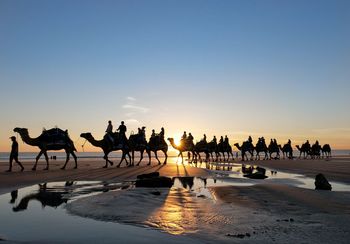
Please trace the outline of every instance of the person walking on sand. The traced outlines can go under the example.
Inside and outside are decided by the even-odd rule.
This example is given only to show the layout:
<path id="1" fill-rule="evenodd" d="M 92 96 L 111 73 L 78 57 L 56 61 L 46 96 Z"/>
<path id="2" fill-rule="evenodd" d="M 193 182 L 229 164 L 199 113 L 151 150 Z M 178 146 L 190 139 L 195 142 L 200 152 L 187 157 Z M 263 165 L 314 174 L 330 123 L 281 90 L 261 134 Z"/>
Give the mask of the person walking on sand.
<path id="1" fill-rule="evenodd" d="M 15 136 L 11 136 L 10 138 L 12 141 L 12 146 L 10 155 L 9 164 L 9 170 L 7 170 L 7 172 L 11 172 L 12 170 L 12 164 L 13 160 L 21 167 L 21 171 L 25 170 L 24 169 L 23 165 L 19 162 L 18 157 L 18 143 Z"/>

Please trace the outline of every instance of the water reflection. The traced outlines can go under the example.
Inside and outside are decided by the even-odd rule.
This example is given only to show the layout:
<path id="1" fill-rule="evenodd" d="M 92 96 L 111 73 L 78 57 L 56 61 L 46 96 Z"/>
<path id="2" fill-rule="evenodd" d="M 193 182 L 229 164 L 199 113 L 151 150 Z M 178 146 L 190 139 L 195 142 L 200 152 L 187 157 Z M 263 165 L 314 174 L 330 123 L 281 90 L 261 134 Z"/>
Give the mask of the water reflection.
<path id="1" fill-rule="evenodd" d="M 64 203 L 67 203 L 67 199 L 64 199 L 64 195 L 68 193 L 68 191 L 56 192 L 47 191 L 46 188 L 46 184 L 42 185 L 44 186 L 39 185 L 39 189 L 38 193 L 31 194 L 27 195 L 20 200 L 19 204 L 15 207 L 13 207 L 13 211 L 16 212 L 26 210 L 30 201 L 35 200 L 39 201 L 44 209 L 47 206 L 53 207 L 55 208 L 59 206 Z"/>
<path id="2" fill-rule="evenodd" d="M 31 201 L 36 201 L 41 203 L 42 208 L 48 207 L 56 208 L 66 203 L 71 200 L 75 200 L 84 197 L 95 195 L 103 192 L 107 192 L 112 190 L 116 190 L 125 189 L 131 186 L 129 182 L 119 183 L 97 182 L 94 181 L 90 182 L 82 182 L 67 181 L 65 182 L 59 182 L 39 184 L 38 183 L 37 187 L 33 186 L 26 190 L 22 195 L 18 203 L 11 209 L 15 212 L 23 211 L 28 209 L 28 206 Z M 18 200 L 18 190 L 15 190 L 10 193 L 11 198 L 9 203 L 14 205 Z"/>

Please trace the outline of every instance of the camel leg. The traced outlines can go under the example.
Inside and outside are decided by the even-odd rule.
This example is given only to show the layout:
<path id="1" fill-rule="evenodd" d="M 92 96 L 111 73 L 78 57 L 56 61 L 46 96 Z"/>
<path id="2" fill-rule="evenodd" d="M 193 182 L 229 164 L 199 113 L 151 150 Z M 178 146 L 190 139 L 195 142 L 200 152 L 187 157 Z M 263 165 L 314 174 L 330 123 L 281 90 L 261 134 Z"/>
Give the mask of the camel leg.
<path id="1" fill-rule="evenodd" d="M 140 159 L 138 163 L 137 162 L 136 166 L 140 166 L 139 165 L 141 162 L 143 158 L 143 156 L 144 150 L 141 150 L 140 153 Z"/>
<path id="2" fill-rule="evenodd" d="M 45 159 L 47 164 L 46 168 L 43 170 L 48 170 L 49 168 L 49 159 L 48 158 L 47 151 L 45 151 L 44 154 Z"/>
<path id="3" fill-rule="evenodd" d="M 134 150 L 131 151 L 131 157 L 132 155 L 130 166 L 134 164 Z"/>
<path id="4" fill-rule="evenodd" d="M 43 153 L 45 151 L 41 150 L 37 156 L 36 159 L 36 161 L 32 169 L 33 171 L 36 170 L 37 165 L 38 161 Z"/>
<path id="5" fill-rule="evenodd" d="M 155 156 L 158 162 L 158 165 L 162 164 L 161 163 L 157 155 L 157 151 L 155 151 Z"/>
<path id="6" fill-rule="evenodd" d="M 119 168 L 121 164 L 124 160 L 125 159 L 126 160 L 125 156 L 125 152 L 123 152 L 122 155 L 122 157 L 118 165 L 116 166 Z"/>
<path id="7" fill-rule="evenodd" d="M 182 162 L 181 160 L 182 164 L 183 162 L 184 158 L 183 160 L 183 155 L 181 151 L 180 153 L 181 158 Z"/>
<path id="8" fill-rule="evenodd" d="M 149 163 L 146 165 L 151 165 L 151 152 L 153 151 L 150 150 L 145 151 L 148 153 Z"/>
<path id="9" fill-rule="evenodd" d="M 78 168 L 77 163 L 77 158 L 73 150 L 71 153 L 71 155 L 72 155 L 74 159 L 75 165 L 74 169 L 77 169 Z"/>
<path id="10" fill-rule="evenodd" d="M 163 165 L 167 164 L 167 157 L 168 159 L 167 151 L 165 150 L 163 150 L 163 152 L 165 156 L 165 160 L 163 164 Z"/>
<path id="11" fill-rule="evenodd" d="M 69 154 L 69 153 L 66 149 L 66 160 L 64 166 L 60 169 L 64 170 L 65 169 L 70 157 Z"/>

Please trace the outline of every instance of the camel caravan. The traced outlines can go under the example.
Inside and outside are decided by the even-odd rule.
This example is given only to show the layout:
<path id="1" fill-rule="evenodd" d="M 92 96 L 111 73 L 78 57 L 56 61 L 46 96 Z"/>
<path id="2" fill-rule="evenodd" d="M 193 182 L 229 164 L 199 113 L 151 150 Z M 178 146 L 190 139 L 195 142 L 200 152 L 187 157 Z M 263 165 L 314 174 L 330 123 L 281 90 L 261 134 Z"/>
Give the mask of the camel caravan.
<path id="1" fill-rule="evenodd" d="M 153 130 L 150 138 L 146 141 L 145 127 L 139 128 L 137 134 L 131 133 L 127 138 L 126 133 L 127 129 L 123 121 L 116 131 L 113 131 L 113 126 L 110 120 L 104 136 L 101 140 L 95 139 L 91 132 L 81 133 L 80 136 L 86 140 L 83 147 L 87 141 L 92 145 L 99 148 L 103 151 L 105 163 L 103 169 L 114 164 L 109 158 L 109 154 L 114 151 L 122 151 L 122 156 L 117 168 L 125 161 L 126 166 L 135 166 L 135 153 L 141 153 L 136 166 L 140 165 L 144 157 L 145 151 L 148 157 L 148 165 L 151 165 L 151 154 L 153 153 L 159 165 L 162 163 L 158 157 L 158 151 L 161 151 L 164 155 L 163 165 L 167 163 L 168 155 L 168 145 L 165 139 L 165 132 L 163 127 L 158 134 Z M 201 140 L 195 143 L 192 134 L 184 132 L 179 144 L 176 144 L 174 138 L 167 138 L 171 146 L 178 151 L 178 161 L 180 157 L 183 163 L 183 153 L 187 153 L 189 163 L 203 162 L 202 156 L 205 155 L 204 162 L 216 162 L 234 160 L 233 150 L 230 144 L 227 136 L 221 136 L 218 143 L 215 136 L 208 143 L 205 134 Z M 24 143 L 33 146 L 39 147 L 40 151 L 36 158 L 35 163 L 32 170 L 36 170 L 38 161 L 43 154 L 46 161 L 46 166 L 45 170 L 49 170 L 49 161 L 47 151 L 52 150 L 64 150 L 66 153 L 66 160 L 64 166 L 60 169 L 65 169 L 70 159 L 70 154 L 74 159 L 76 170 L 77 166 L 77 156 L 75 155 L 76 149 L 73 142 L 68 135 L 68 131 L 55 128 L 48 130 L 44 129 L 41 135 L 36 138 L 30 138 L 28 129 L 16 127 L 13 131 L 19 134 Z M 264 137 L 259 138 L 254 146 L 252 138 L 250 135 L 248 139 L 241 144 L 237 143 L 233 144 L 241 153 L 242 161 L 251 160 L 256 160 L 281 159 L 280 151 L 283 158 L 293 159 L 293 148 L 290 140 L 283 146 L 277 143 L 276 139 L 271 139 L 269 145 L 266 144 Z M 329 144 L 321 146 L 317 140 L 312 146 L 307 140 L 304 144 L 295 146 L 300 152 L 299 157 L 315 159 L 323 157 L 331 157 L 331 148 Z M 236 153 L 236 158 L 238 157 L 238 153 Z"/>

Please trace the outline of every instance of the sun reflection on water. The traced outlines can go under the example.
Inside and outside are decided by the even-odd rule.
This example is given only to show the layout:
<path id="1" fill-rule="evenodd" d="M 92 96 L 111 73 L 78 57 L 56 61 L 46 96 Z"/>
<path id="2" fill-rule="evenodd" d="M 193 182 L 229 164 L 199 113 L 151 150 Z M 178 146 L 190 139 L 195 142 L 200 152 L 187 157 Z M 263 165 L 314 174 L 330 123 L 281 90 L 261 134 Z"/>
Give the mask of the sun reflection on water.
<path id="1" fill-rule="evenodd" d="M 195 233 L 197 230 L 197 216 L 196 211 L 198 207 L 197 202 L 193 198 L 193 193 L 192 193 L 185 189 L 177 188 L 172 188 L 169 193 L 163 205 L 152 213 L 150 215 L 145 224 L 151 225 L 173 235 L 179 235 L 187 233 Z"/>

